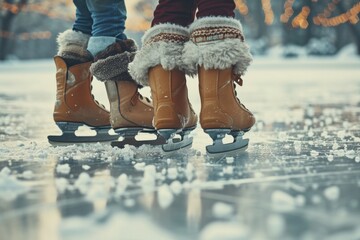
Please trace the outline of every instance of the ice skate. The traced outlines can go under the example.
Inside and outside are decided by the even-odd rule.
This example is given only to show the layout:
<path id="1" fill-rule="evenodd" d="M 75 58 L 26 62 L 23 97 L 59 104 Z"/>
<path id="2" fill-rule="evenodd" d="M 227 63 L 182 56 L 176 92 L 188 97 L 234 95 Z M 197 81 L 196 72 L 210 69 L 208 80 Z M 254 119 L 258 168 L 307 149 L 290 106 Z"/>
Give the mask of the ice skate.
<path id="1" fill-rule="evenodd" d="M 240 23 L 236 20 L 222 17 L 207 17 L 195 21 L 190 27 L 190 41 L 185 45 L 184 61 L 198 67 L 199 87 L 201 102 L 200 123 L 205 132 L 212 138 L 213 144 L 206 147 L 207 154 L 224 154 L 236 151 L 240 152 L 246 150 L 249 140 L 243 139 L 243 135 L 254 125 L 255 119 L 253 115 L 240 101 L 237 97 L 235 89 L 236 84 L 242 85 L 242 81 L 240 77 L 245 71 L 251 60 L 251 56 L 242 36 Z M 223 139 L 228 135 L 234 139 L 229 143 L 224 143 Z"/>
<path id="2" fill-rule="evenodd" d="M 117 136 L 109 134 L 111 127 L 109 119 L 109 112 L 101 105 L 96 101 L 91 93 L 91 85 L 92 77 L 89 71 L 89 69 L 91 62 L 89 62 L 78 64 L 68 68 L 63 58 L 57 56 L 55 59 L 55 63 L 57 67 L 56 80 L 57 78 L 57 88 L 56 101 L 53 115 L 54 117 L 54 121 L 63 133 L 59 136 L 50 135 L 48 138 L 49 142 L 53 144 L 66 143 L 81 143 L 96 142 L 111 141 L 117 138 Z M 94 136 L 77 136 L 75 133 L 80 126 L 86 126 L 93 130 L 95 130 L 97 134 Z"/>
<path id="3" fill-rule="evenodd" d="M 98 80 L 105 82 L 108 97 L 110 104 L 110 118 L 111 126 L 121 139 L 112 142 L 111 146 L 122 148 L 127 144 L 137 147 L 144 145 L 161 145 L 166 142 L 162 137 L 158 135 L 156 131 L 152 125 L 152 121 L 154 113 L 151 101 L 147 98 L 142 96 L 138 90 L 139 84 L 132 79 L 127 70 L 128 63 L 132 60 L 136 48 L 135 43 L 131 40 L 125 40 L 116 42 L 103 51 L 96 55 L 95 60 L 91 67 L 91 70 Z M 155 139 L 149 140 L 138 138 L 139 133 L 148 133 L 154 135 Z"/>
<path id="4" fill-rule="evenodd" d="M 109 113 L 104 107 L 96 101 L 91 93 L 92 88 L 91 83 L 93 79 L 89 69 L 92 61 L 92 57 L 86 49 L 90 36 L 73 30 L 67 30 L 59 35 L 57 39 L 59 49 L 58 54 L 54 59 L 56 67 L 56 82 L 57 86 L 56 101 L 53 114 L 55 122 L 62 132 L 61 136 L 48 136 L 49 142 L 54 144 L 110 141 L 118 137 L 107 132 L 111 129 L 109 118 Z M 98 133 L 94 136 L 77 136 L 75 132 L 81 126 L 86 126 Z"/>
<path id="5" fill-rule="evenodd" d="M 167 140 L 167 144 L 163 145 L 163 150 L 167 152 L 189 147 L 192 145 L 192 137 L 189 136 L 190 132 L 195 129 L 197 121 L 197 117 L 189 103 L 186 82 L 185 73 L 179 70 L 164 70 L 161 65 L 159 65 L 149 70 L 149 81 L 151 89 L 152 98 L 154 103 L 154 120 L 153 124 L 159 134 Z"/>
<path id="6" fill-rule="evenodd" d="M 188 98 L 188 92 L 186 84 L 185 71 L 186 66 L 182 62 L 182 51 L 184 42 L 188 40 L 188 33 L 186 28 L 174 25 L 160 24 L 147 31 L 143 38 L 143 48 L 136 56 L 134 61 L 130 66 L 130 71 L 133 77 L 140 80 L 142 84 L 150 85 L 154 109 L 154 116 L 153 125 L 159 134 L 166 139 L 166 143 L 162 147 L 165 152 L 173 151 L 185 148 L 191 147 L 193 139 L 190 135 L 190 132 L 195 129 L 197 122 L 197 117 L 190 104 Z"/>
<path id="7" fill-rule="evenodd" d="M 111 124 L 115 132 L 124 139 L 118 141 L 114 141 L 110 144 L 114 147 L 122 148 L 127 144 L 137 147 L 144 145 L 160 145 L 165 144 L 165 139 L 158 135 L 152 124 L 153 115 L 154 113 L 153 108 L 149 99 L 141 95 L 138 91 L 138 86 L 136 83 L 127 81 L 106 81 L 106 87 L 108 96 L 110 103 L 110 116 Z M 155 139 L 151 140 L 139 139 L 135 137 L 140 133 L 146 133 L 155 135 Z"/>
<path id="8" fill-rule="evenodd" d="M 222 153 L 238 150 L 246 150 L 248 143 L 248 139 L 242 139 L 245 132 L 249 131 L 255 122 L 255 119 L 250 111 L 240 102 L 236 96 L 235 86 L 234 82 L 238 83 L 241 81 L 236 81 L 231 69 L 219 70 L 205 70 L 202 66 L 199 69 L 199 87 L 201 102 L 200 123 L 205 132 L 212 138 L 214 144 L 206 147 L 207 152 L 211 154 Z M 226 135 L 230 135 L 234 138 L 232 143 L 224 144 L 222 140 Z"/>

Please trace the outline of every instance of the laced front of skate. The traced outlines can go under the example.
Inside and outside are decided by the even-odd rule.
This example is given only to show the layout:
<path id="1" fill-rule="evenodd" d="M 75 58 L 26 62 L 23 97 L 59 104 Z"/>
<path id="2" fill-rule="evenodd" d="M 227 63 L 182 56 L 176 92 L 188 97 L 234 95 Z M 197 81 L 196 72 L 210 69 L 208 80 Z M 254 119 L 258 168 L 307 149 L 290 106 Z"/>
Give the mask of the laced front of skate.
<path id="1" fill-rule="evenodd" d="M 233 84 L 233 88 L 235 96 L 239 104 L 244 108 L 249 111 L 244 104 L 243 105 L 237 95 L 236 86 L 236 84 L 240 86 L 240 87 L 243 86 L 243 80 L 241 76 L 242 75 L 234 74 L 233 77 L 234 82 Z"/>
<path id="2" fill-rule="evenodd" d="M 145 99 L 148 103 L 151 103 L 151 101 L 148 97 L 144 97 L 143 95 L 138 92 L 137 93 L 137 98 L 140 98 L 141 100 Z"/>

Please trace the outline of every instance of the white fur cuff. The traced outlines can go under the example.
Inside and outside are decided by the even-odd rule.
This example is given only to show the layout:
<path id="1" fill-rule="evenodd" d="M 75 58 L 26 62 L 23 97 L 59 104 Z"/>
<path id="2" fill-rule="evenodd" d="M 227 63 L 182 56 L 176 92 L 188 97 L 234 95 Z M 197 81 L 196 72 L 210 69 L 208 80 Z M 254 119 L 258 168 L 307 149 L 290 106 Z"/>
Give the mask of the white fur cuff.
<path id="1" fill-rule="evenodd" d="M 227 33 L 221 32 L 225 28 L 231 28 L 239 30 L 242 34 L 242 28 L 240 22 L 232 18 L 218 17 L 206 17 L 195 21 L 190 27 L 191 34 L 198 29 L 202 29 L 205 35 L 207 34 L 206 28 L 212 29 L 212 34 L 215 33 L 213 29 L 219 28 L 219 36 L 224 39 L 212 41 L 204 41 L 200 43 L 195 43 L 191 41 L 187 42 L 185 45 L 183 53 L 183 63 L 188 66 L 189 72 L 196 75 L 198 66 L 202 66 L 206 69 L 222 69 L 233 68 L 235 74 L 243 76 L 252 60 L 252 57 L 248 45 L 240 38 L 226 38 Z M 209 30 L 209 36 L 211 37 L 210 30 Z"/>
<path id="2" fill-rule="evenodd" d="M 104 82 L 109 80 L 116 81 L 133 81 L 128 73 L 128 65 L 132 60 L 135 53 L 130 52 L 126 52 L 120 53 L 113 56 L 110 56 L 104 59 L 98 60 L 91 64 L 90 70 L 93 75 L 99 80 Z"/>
<path id="3" fill-rule="evenodd" d="M 148 70 L 151 68 L 161 64 L 164 69 L 169 70 L 178 69 L 187 72 L 187 67 L 182 60 L 182 55 L 184 44 L 189 38 L 188 30 L 186 28 L 172 24 L 160 24 L 153 27 L 146 32 L 142 39 L 143 45 L 142 49 L 137 53 L 133 62 L 129 64 L 129 71 L 132 77 L 146 87 L 148 84 Z"/>
<path id="4" fill-rule="evenodd" d="M 90 37 L 91 36 L 77 31 L 71 30 L 69 29 L 59 34 L 57 38 L 58 48 L 58 55 L 61 56 L 65 53 L 71 53 L 80 56 L 86 56 L 88 55 L 87 48 L 88 42 Z"/>

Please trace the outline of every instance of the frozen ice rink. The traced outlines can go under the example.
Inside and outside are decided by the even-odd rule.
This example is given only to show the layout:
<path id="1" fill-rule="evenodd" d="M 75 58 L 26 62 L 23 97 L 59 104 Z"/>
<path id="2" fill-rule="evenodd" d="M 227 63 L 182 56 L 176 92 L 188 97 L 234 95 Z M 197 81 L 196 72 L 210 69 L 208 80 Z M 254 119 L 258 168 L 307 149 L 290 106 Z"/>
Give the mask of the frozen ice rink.
<path id="1" fill-rule="evenodd" d="M 166 155 L 159 149 L 152 147 L 114 149 L 107 144 L 88 144 L 53 147 L 47 141 L 46 135 L 60 133 L 52 119 L 52 112 L 55 99 L 55 68 L 52 61 L 8 62 L 0 64 L 0 239 L 4 240 L 117 239 L 199 239 L 203 240 L 256 239 L 325 239 L 354 240 L 360 239 L 360 58 L 335 58 L 270 59 L 258 57 L 244 78 L 244 86 L 237 89 L 239 98 L 256 116 L 258 124 L 245 136 L 251 140 L 247 152 L 238 155 L 212 158 L 206 155 L 205 146 L 210 143 L 210 138 L 204 134 L 199 126 L 194 132 L 193 148 Z M 188 79 L 190 99 L 196 110 L 200 108 L 196 79 Z M 98 100 L 108 106 L 105 90 L 101 83 L 94 81 L 94 94 Z M 80 134 L 85 134 L 87 129 L 81 129 Z"/>

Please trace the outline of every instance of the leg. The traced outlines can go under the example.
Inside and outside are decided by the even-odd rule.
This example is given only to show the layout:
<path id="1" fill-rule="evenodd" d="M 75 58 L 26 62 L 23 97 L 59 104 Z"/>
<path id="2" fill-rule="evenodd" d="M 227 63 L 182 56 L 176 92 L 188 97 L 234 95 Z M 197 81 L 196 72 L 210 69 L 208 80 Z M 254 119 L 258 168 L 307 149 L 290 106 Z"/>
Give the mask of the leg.
<path id="1" fill-rule="evenodd" d="M 159 3 L 156 8 L 154 12 L 154 18 L 152 22 L 152 26 L 157 25 L 163 23 L 170 23 L 186 27 L 193 22 L 196 8 L 194 0 L 159 0 Z"/>
<path id="2" fill-rule="evenodd" d="M 155 132 L 152 126 L 153 110 L 150 100 L 142 96 L 138 91 L 139 85 L 128 73 L 128 65 L 134 57 L 135 53 L 137 49 L 134 41 L 126 38 L 123 32 L 125 27 L 126 11 L 123 0 L 87 0 L 91 12 L 94 20 L 93 35 L 90 39 L 88 50 L 94 55 L 94 62 L 91 66 L 90 70 L 98 80 L 105 82 L 108 97 L 110 104 L 110 120 L 112 127 L 120 136 L 124 137 L 124 141 L 112 143 L 115 146 L 122 147 L 126 144 L 138 146 L 144 144 L 151 144 L 155 145 L 159 142 L 155 141 L 140 142 L 135 140 L 135 136 L 140 131 Z"/>
<path id="3" fill-rule="evenodd" d="M 235 16 L 234 11 L 236 6 L 234 2 L 234 0 L 220 0 L 222 1 L 216 0 L 197 0 L 197 6 L 198 10 L 197 14 L 197 18 L 200 18 L 210 16 L 216 16 L 233 17 Z"/>
<path id="4" fill-rule="evenodd" d="M 186 84 L 185 72 L 187 72 L 187 66 L 183 65 L 182 56 L 184 44 L 189 38 L 188 29 L 185 27 L 193 20 L 193 1 L 173 0 L 160 0 L 155 12 L 154 26 L 146 32 L 143 38 L 143 47 L 129 67 L 131 73 L 134 78 L 139 80 L 143 85 L 150 85 L 154 109 L 154 116 L 153 125 L 158 132 L 168 140 L 168 144 L 163 146 L 164 151 L 170 151 L 191 145 L 192 139 L 188 137 L 188 133 L 196 127 L 197 121 L 197 117 L 190 104 L 188 98 L 188 92 Z M 177 133 L 181 136 L 180 141 L 173 139 L 173 135 Z"/>
<path id="5" fill-rule="evenodd" d="M 242 81 L 240 76 L 244 74 L 252 59 L 249 49 L 245 42 L 240 22 L 232 18 L 234 8 L 233 1 L 227 0 L 222 1 L 210 0 L 198 0 L 199 13 L 198 14 L 199 18 L 190 26 L 190 41 L 186 43 L 183 58 L 185 63 L 190 65 L 194 71 L 198 70 L 199 82 L 199 89 L 201 101 L 200 123 L 205 132 L 209 134 L 214 141 L 214 146 L 207 146 L 207 151 L 211 153 L 236 150 L 247 146 L 247 141 L 242 139 L 242 135 L 254 125 L 255 119 L 253 115 L 240 101 L 236 96 L 235 83 L 242 85 Z M 231 144 L 222 144 L 221 140 L 227 134 L 232 135 L 235 141 Z"/>
<path id="6" fill-rule="evenodd" d="M 92 31 L 93 19 L 92 21 L 91 14 L 87 6 L 86 2 L 82 0 L 73 0 L 73 2 L 76 7 L 76 17 L 75 21 L 73 25 L 73 30 L 76 31 L 81 32 L 88 35 L 91 35 Z"/>
<path id="7" fill-rule="evenodd" d="M 94 57 L 98 53 L 103 50 L 108 46 L 112 44 L 117 40 L 126 40 L 126 35 L 124 34 L 125 26 L 125 22 L 127 17 L 126 13 L 126 9 L 125 5 L 124 0 L 84 0 L 87 4 L 88 8 L 91 13 L 91 16 L 93 20 L 92 32 L 92 36 L 89 41 L 88 49 Z"/>
<path id="8" fill-rule="evenodd" d="M 77 10 L 76 19 L 74 25 L 73 30 L 68 30 L 60 34 L 57 40 L 59 45 L 59 49 L 58 56 L 55 56 L 57 89 L 56 100 L 53 114 L 54 120 L 59 127 L 63 131 L 63 136 L 48 136 L 50 142 L 87 142 L 108 141 L 116 139 L 118 137 L 108 135 L 107 131 L 111 128 L 109 118 L 109 113 L 102 105 L 95 101 L 91 93 L 91 82 L 93 78 L 89 70 L 92 60 L 92 56 L 88 53 L 87 48 L 91 32 L 92 19 L 84 1 L 74 0 Z M 86 125 L 94 129 L 98 134 L 94 137 L 79 137 L 75 135 L 75 132 L 80 125 Z"/>

